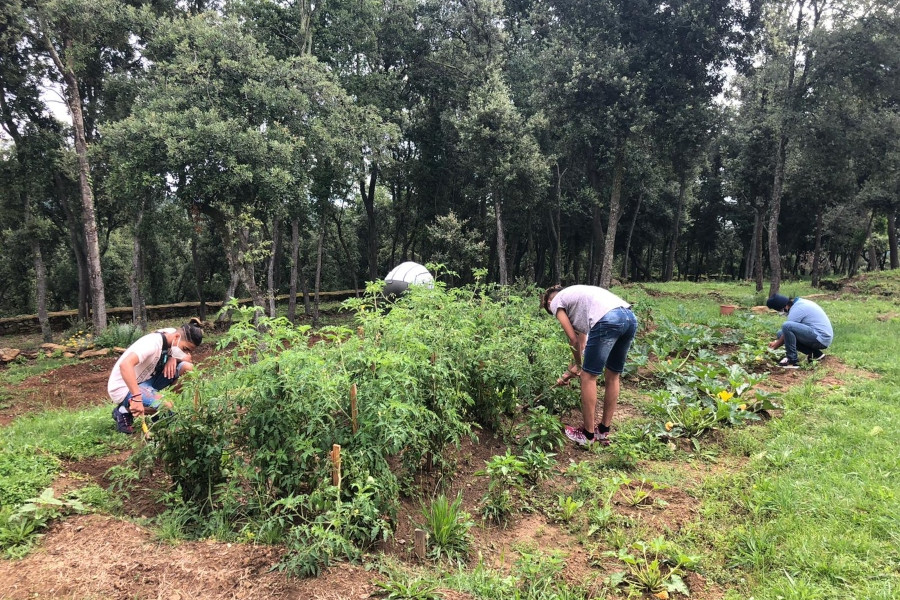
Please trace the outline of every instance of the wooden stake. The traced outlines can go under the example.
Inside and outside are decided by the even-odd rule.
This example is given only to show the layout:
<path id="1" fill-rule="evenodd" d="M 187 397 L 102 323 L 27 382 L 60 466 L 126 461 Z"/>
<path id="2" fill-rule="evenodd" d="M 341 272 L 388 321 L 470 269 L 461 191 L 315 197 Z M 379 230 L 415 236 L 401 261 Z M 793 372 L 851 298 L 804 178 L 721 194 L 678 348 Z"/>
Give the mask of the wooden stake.
<path id="1" fill-rule="evenodd" d="M 195 390 L 193 400 L 193 406 L 195 411 L 197 411 L 199 407 L 200 397 L 199 392 L 199 388 L 195 388 Z"/>
<path id="2" fill-rule="evenodd" d="M 417 558 L 424 559 L 426 555 L 426 551 L 428 535 L 424 530 L 417 528 L 414 532 L 414 547 Z"/>
<path id="3" fill-rule="evenodd" d="M 339 488 L 341 483 L 341 459 L 340 452 L 341 448 L 339 444 L 334 444 L 331 455 L 333 467 L 332 473 L 334 486 Z"/>
<path id="4" fill-rule="evenodd" d="M 353 434 L 356 434 L 358 429 L 358 424 L 357 393 L 357 383 L 352 383 L 350 390 L 351 418 L 352 430 Z"/>

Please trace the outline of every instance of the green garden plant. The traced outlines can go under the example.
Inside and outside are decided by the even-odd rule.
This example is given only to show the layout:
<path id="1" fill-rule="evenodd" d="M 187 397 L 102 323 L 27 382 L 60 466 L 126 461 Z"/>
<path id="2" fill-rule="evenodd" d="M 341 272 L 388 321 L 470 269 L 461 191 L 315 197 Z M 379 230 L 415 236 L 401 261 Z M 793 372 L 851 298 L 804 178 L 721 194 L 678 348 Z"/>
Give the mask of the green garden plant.
<path id="1" fill-rule="evenodd" d="M 444 558 L 452 560 L 461 561 L 465 559 L 468 553 L 470 542 L 470 530 L 473 524 L 468 514 L 462 508 L 462 496 L 458 495 L 455 500 L 451 501 L 443 494 L 438 496 L 427 506 L 422 505 L 422 515 L 425 521 L 424 526 L 430 537 L 429 541 L 430 547 L 429 555 L 436 560 Z"/>

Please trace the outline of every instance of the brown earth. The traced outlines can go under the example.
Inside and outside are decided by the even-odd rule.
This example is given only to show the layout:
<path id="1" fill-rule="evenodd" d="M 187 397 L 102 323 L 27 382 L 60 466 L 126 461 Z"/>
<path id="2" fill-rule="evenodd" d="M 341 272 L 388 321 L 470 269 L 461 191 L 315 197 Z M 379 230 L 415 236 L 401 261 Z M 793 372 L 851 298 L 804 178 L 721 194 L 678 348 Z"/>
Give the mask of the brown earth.
<path id="1" fill-rule="evenodd" d="M 342 599 L 369 598 L 378 590 L 372 583 L 381 577 L 356 565 L 340 564 L 328 569 L 317 579 L 293 580 L 272 569 L 284 550 L 277 547 L 202 541 L 171 545 L 154 540 L 152 531 L 129 520 L 154 517 L 164 510 L 158 498 L 170 483 L 159 470 L 132 490 L 120 517 L 94 514 L 71 517 L 50 527 L 33 553 L 18 561 L 0 560 L 0 599 L 84 598 L 249 599 L 264 598 Z M 603 578 L 624 568 L 616 559 L 601 558 L 594 543 L 583 544 L 584 537 L 538 512 L 522 510 L 504 527 L 486 525 L 475 517 L 471 566 L 480 559 L 494 568 L 510 569 L 523 548 L 556 549 L 565 559 L 564 578 L 601 594 Z M 105 391 L 108 374 L 116 357 L 77 362 L 27 379 L 8 392 L 16 401 L 0 406 L 0 426 L 24 413 L 52 408 L 75 408 L 109 403 Z M 690 493 L 711 471 L 691 464 L 685 467 L 682 487 L 665 487 L 635 480 L 612 498 L 617 516 L 656 535 L 667 534 L 698 518 L 699 501 Z M 482 433 L 477 443 L 467 441 L 449 455 L 455 467 L 444 480 L 438 473 L 422 473 L 419 481 L 426 497 L 443 489 L 451 496 L 462 494 L 465 508 L 474 516 L 487 489 L 487 478 L 475 475 L 493 455 L 504 453 L 508 445 L 494 435 Z M 129 452 L 67 463 L 54 485 L 57 495 L 92 482 L 109 487 L 108 469 L 125 461 Z M 375 550 L 413 565 L 417 562 L 413 554 L 413 532 L 423 521 L 419 501 L 403 500 L 394 537 Z M 572 483 L 562 475 L 568 465 L 592 455 L 568 444 L 557 454 L 558 472 L 535 493 L 550 503 Z M 692 572 L 685 577 L 695 599 L 720 600 L 725 592 Z M 803 381 L 812 371 L 785 371 L 774 369 L 766 387 L 780 391 Z M 862 374 L 828 357 L 825 384 L 839 384 L 845 377 Z M 617 423 L 641 416 L 639 409 L 623 402 L 617 413 Z M 580 412 L 573 410 L 562 418 L 568 424 L 580 424 Z M 464 600 L 470 596 L 441 589 L 445 599 Z M 635 491 L 646 490 L 648 500 L 634 504 Z M 196 358 L 199 366 L 211 356 L 208 350 Z"/>

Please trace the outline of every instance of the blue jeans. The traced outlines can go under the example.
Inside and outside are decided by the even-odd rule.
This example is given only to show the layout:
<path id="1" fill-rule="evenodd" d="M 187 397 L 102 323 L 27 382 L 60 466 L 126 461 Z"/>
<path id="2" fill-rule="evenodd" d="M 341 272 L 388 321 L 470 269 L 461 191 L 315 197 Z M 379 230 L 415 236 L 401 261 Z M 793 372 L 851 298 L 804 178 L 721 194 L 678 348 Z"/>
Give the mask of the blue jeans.
<path id="1" fill-rule="evenodd" d="M 779 333 L 784 339 L 784 346 L 788 360 L 793 361 L 798 361 L 798 351 L 808 355 L 812 354 L 815 350 L 821 350 L 827 347 L 819 342 L 813 329 L 807 325 L 793 321 L 786 321 L 783 325 Z"/>
<path id="2" fill-rule="evenodd" d="M 139 383 L 143 405 L 150 408 L 158 409 L 161 402 L 161 395 L 159 391 L 171 385 L 179 376 L 183 370 L 185 364 L 179 360 L 176 365 L 176 370 L 175 377 L 171 378 L 165 377 L 162 372 L 154 375 L 148 380 Z M 120 405 L 128 410 L 132 395 L 129 391 Z"/>
<path id="3" fill-rule="evenodd" d="M 624 371 L 626 357 L 635 336 L 637 328 L 637 321 L 633 312 L 627 308 L 616 308 L 609 312 L 590 329 L 584 351 L 582 365 L 583 370 L 594 375 L 601 375 L 605 368 L 613 372 L 620 373 Z"/>

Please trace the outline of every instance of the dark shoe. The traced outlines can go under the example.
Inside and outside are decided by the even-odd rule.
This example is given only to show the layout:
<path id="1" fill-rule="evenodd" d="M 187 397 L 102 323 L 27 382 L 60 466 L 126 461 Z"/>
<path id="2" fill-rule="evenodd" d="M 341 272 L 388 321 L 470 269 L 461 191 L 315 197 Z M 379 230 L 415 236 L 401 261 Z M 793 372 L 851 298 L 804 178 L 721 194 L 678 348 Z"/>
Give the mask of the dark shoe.
<path id="1" fill-rule="evenodd" d="M 133 415 L 130 413 L 121 413 L 117 405 L 113 410 L 112 416 L 116 424 L 117 431 L 126 434 L 134 434 L 133 423 Z"/>
<path id="2" fill-rule="evenodd" d="M 810 353 L 808 357 L 809 362 L 821 361 L 825 357 L 825 353 L 821 350 L 817 349 Z"/>
<path id="3" fill-rule="evenodd" d="M 792 360 L 786 357 L 785 356 L 778 364 L 779 367 L 786 369 L 799 369 L 799 364 L 797 360 Z"/>

